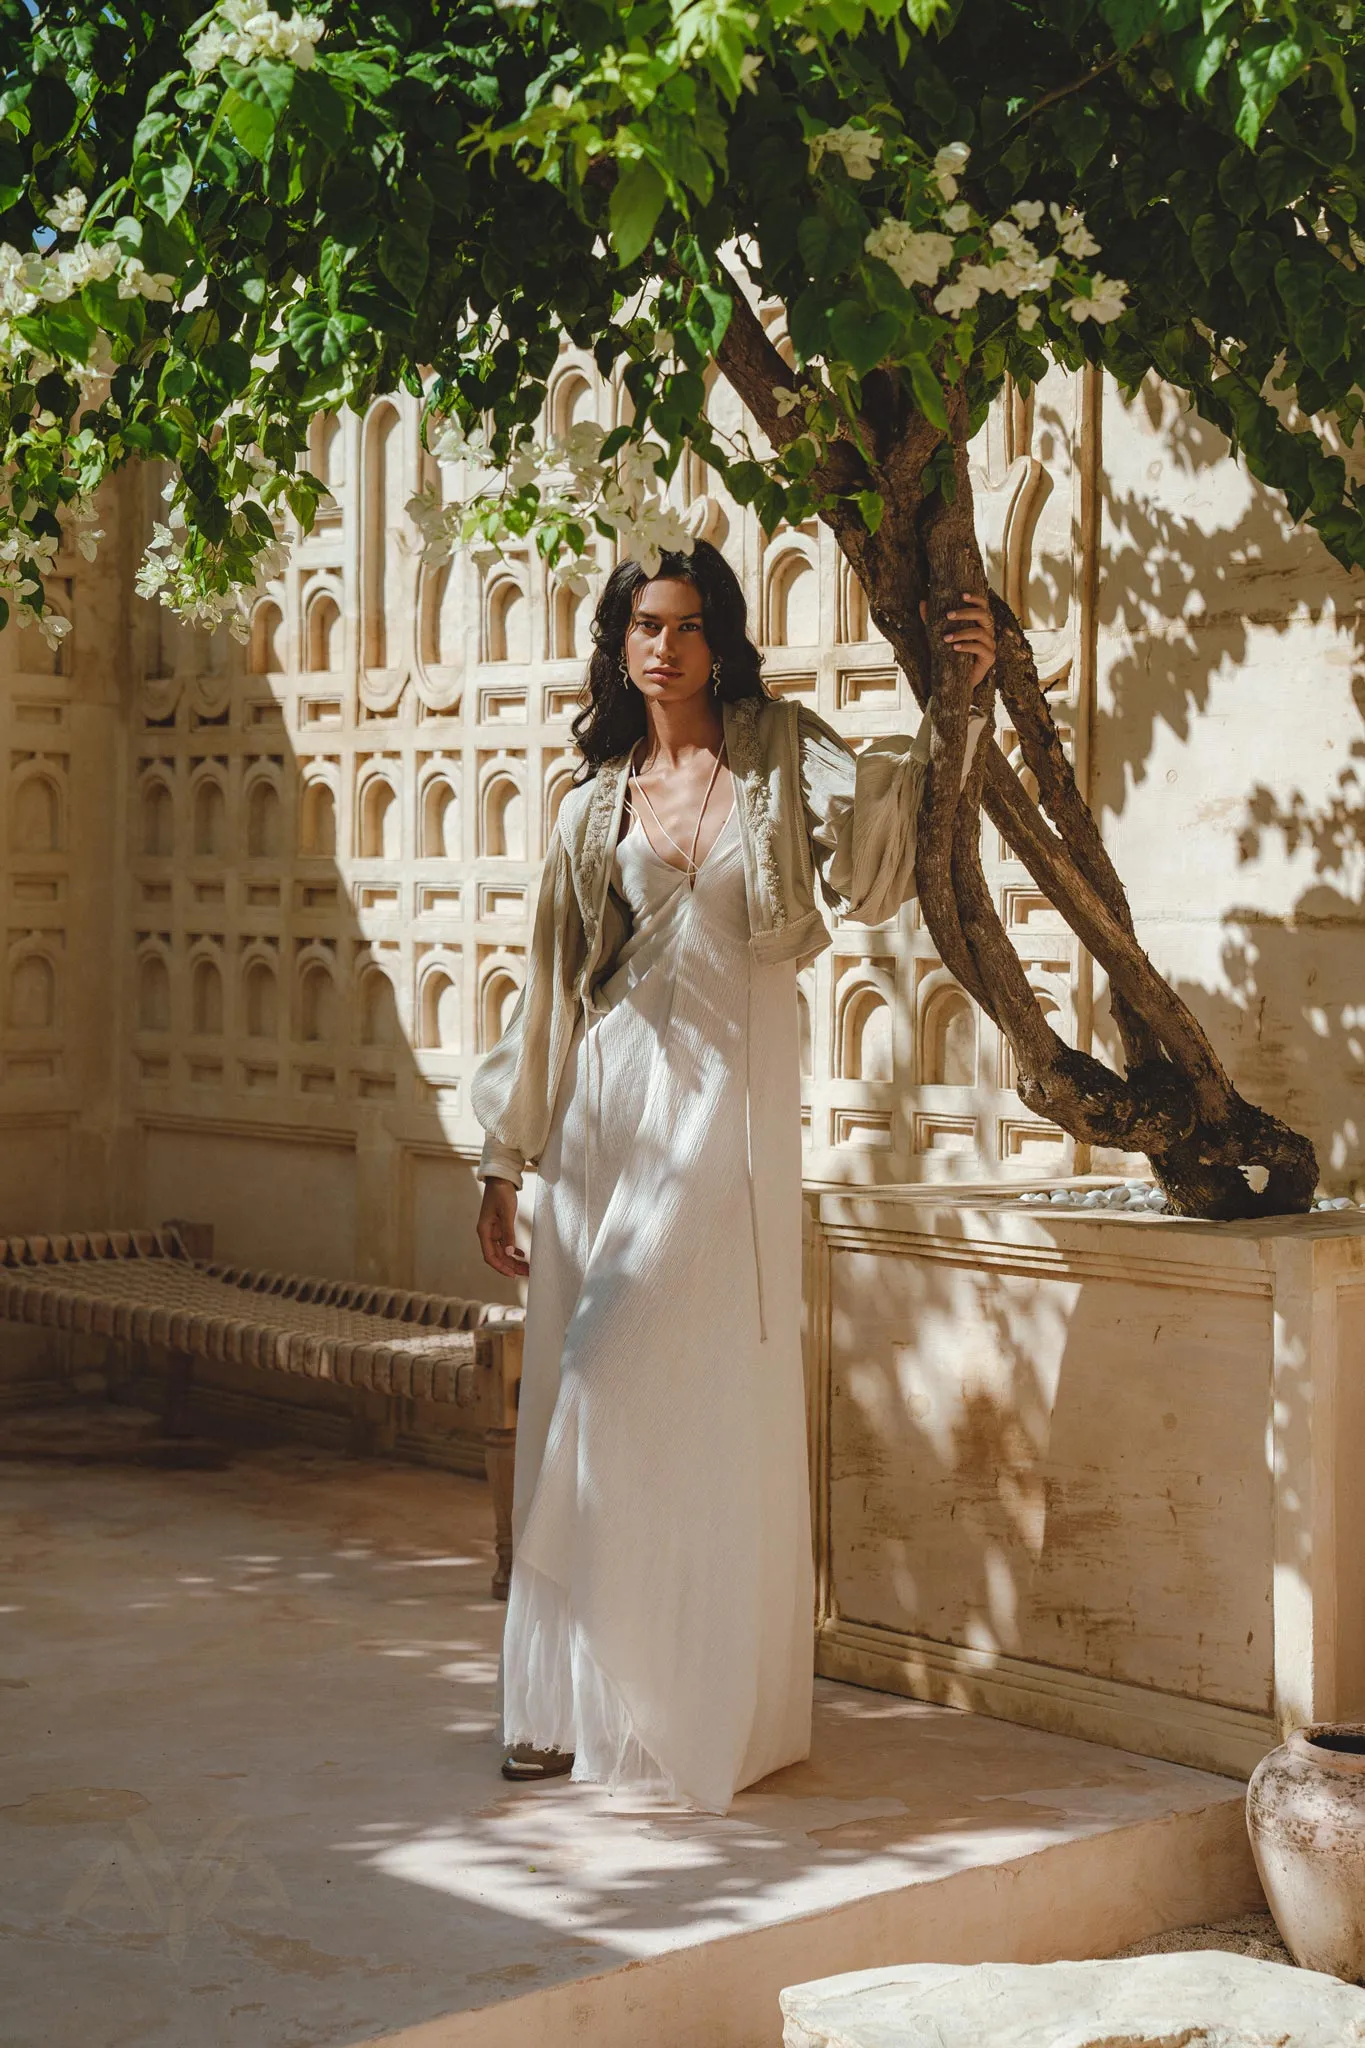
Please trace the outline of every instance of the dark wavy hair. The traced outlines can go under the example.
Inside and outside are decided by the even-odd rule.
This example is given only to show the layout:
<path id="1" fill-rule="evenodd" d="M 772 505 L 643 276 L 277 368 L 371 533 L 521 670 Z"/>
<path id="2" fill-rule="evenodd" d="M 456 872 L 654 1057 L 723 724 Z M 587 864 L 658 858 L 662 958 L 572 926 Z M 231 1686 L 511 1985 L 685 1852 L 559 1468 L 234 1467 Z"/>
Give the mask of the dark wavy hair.
<path id="1" fill-rule="evenodd" d="M 625 639 L 643 588 L 652 581 L 675 580 L 691 583 L 700 597 L 705 638 L 714 660 L 721 665 L 715 693 L 722 703 L 767 695 L 761 676 L 762 659 L 747 630 L 747 608 L 741 584 L 722 554 L 709 542 L 697 541 L 691 554 L 665 551 L 652 577 L 637 560 L 621 561 L 608 578 L 590 628 L 594 644 L 585 684 L 588 701 L 572 723 L 572 734 L 584 761 L 580 780 L 590 779 L 605 762 L 629 753 L 648 728 L 644 696 L 622 675 Z"/>

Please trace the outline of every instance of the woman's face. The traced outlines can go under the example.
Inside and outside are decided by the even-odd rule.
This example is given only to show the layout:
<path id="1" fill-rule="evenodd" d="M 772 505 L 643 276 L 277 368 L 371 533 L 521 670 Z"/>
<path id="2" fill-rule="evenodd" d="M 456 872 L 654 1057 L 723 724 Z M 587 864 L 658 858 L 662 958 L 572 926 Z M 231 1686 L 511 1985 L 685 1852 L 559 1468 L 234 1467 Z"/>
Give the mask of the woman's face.
<path id="1" fill-rule="evenodd" d="M 705 637 L 700 593 L 690 582 L 659 578 L 640 587 L 625 645 L 629 677 L 647 701 L 675 704 L 690 698 L 708 686 L 713 657 Z"/>

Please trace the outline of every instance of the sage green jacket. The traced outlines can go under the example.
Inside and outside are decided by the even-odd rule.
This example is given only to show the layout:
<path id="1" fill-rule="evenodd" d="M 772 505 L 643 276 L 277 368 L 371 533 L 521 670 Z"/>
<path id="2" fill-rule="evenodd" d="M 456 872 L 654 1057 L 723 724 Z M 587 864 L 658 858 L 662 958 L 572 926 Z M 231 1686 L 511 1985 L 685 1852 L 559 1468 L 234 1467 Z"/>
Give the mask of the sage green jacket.
<path id="1" fill-rule="evenodd" d="M 857 755 L 830 726 L 804 706 L 774 698 L 748 698 L 723 707 L 727 759 L 734 780 L 754 962 L 809 961 L 831 942 L 816 896 L 817 881 L 825 905 L 864 925 L 881 924 L 914 894 L 916 817 L 928 759 L 928 721 L 914 738 L 886 737 L 868 741 Z M 563 800 L 540 882 L 525 983 L 507 1028 L 474 1073 L 470 1102 L 487 1136 L 477 1174 L 521 1183 L 523 1167 L 536 1163 L 546 1142 L 578 1015 L 596 1009 L 595 992 L 609 976 L 628 929 L 628 910 L 609 882 L 620 829 L 630 760 L 625 756 L 602 765 L 593 779 L 570 790 Z"/>

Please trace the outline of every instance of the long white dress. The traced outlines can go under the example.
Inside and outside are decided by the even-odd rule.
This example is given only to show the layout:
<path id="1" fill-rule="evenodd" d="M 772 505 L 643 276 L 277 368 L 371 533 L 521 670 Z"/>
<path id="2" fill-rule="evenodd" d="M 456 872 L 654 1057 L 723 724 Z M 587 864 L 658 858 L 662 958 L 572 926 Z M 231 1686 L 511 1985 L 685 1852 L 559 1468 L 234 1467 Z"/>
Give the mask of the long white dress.
<path id="1" fill-rule="evenodd" d="M 813 1592 L 801 1344 L 799 1064 L 794 964 L 752 965 L 738 822 L 733 807 L 694 884 L 653 850 L 636 820 L 617 847 L 613 883 L 631 907 L 632 925 L 586 1037 L 581 1019 L 540 1166 L 532 1243 L 515 1485 L 513 1569 L 504 1640 L 505 1738 L 575 1752 L 574 1776 L 610 1786 L 648 1785 L 705 1810 L 724 1812 L 737 1789 L 809 1753 Z"/>

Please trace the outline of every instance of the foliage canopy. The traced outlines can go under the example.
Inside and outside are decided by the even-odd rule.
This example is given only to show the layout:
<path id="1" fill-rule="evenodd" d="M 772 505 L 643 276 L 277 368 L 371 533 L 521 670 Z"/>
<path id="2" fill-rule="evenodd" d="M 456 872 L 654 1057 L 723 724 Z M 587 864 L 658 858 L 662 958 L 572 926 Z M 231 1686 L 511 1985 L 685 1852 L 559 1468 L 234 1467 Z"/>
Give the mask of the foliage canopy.
<path id="1" fill-rule="evenodd" d="M 897 407 L 923 424 L 921 490 L 950 477 L 949 401 L 974 422 L 1008 374 L 1026 387 L 1052 362 L 1101 362 L 1130 388 L 1152 369 L 1182 388 L 1344 562 L 1365 562 L 1365 498 L 1342 457 L 1361 426 L 1365 305 L 1361 9 L 1345 0 L 550 0 L 340 0 L 289 18 L 234 0 L 197 19 L 175 0 L 0 0 L 0 431 L 11 502 L 0 510 L 0 579 L 33 613 L 64 516 L 86 525 L 93 488 L 129 457 L 161 456 L 176 468 L 173 508 L 142 586 L 210 623 L 276 562 L 281 500 L 307 525 L 321 488 L 300 464 L 313 415 L 400 385 L 422 393 L 482 473 L 462 530 L 534 532 L 545 553 L 580 552 L 595 523 L 646 547 L 670 534 L 656 495 L 689 440 L 769 527 L 849 500 L 870 531 L 883 516 L 867 439 Z M 567 489 L 547 484 L 546 453 L 527 450 L 562 331 L 625 376 L 634 422 L 577 455 Z M 721 445 L 704 416 L 707 372 L 724 358 L 738 307 L 780 301 L 794 357 L 788 384 L 772 375 L 755 446 Z"/>

